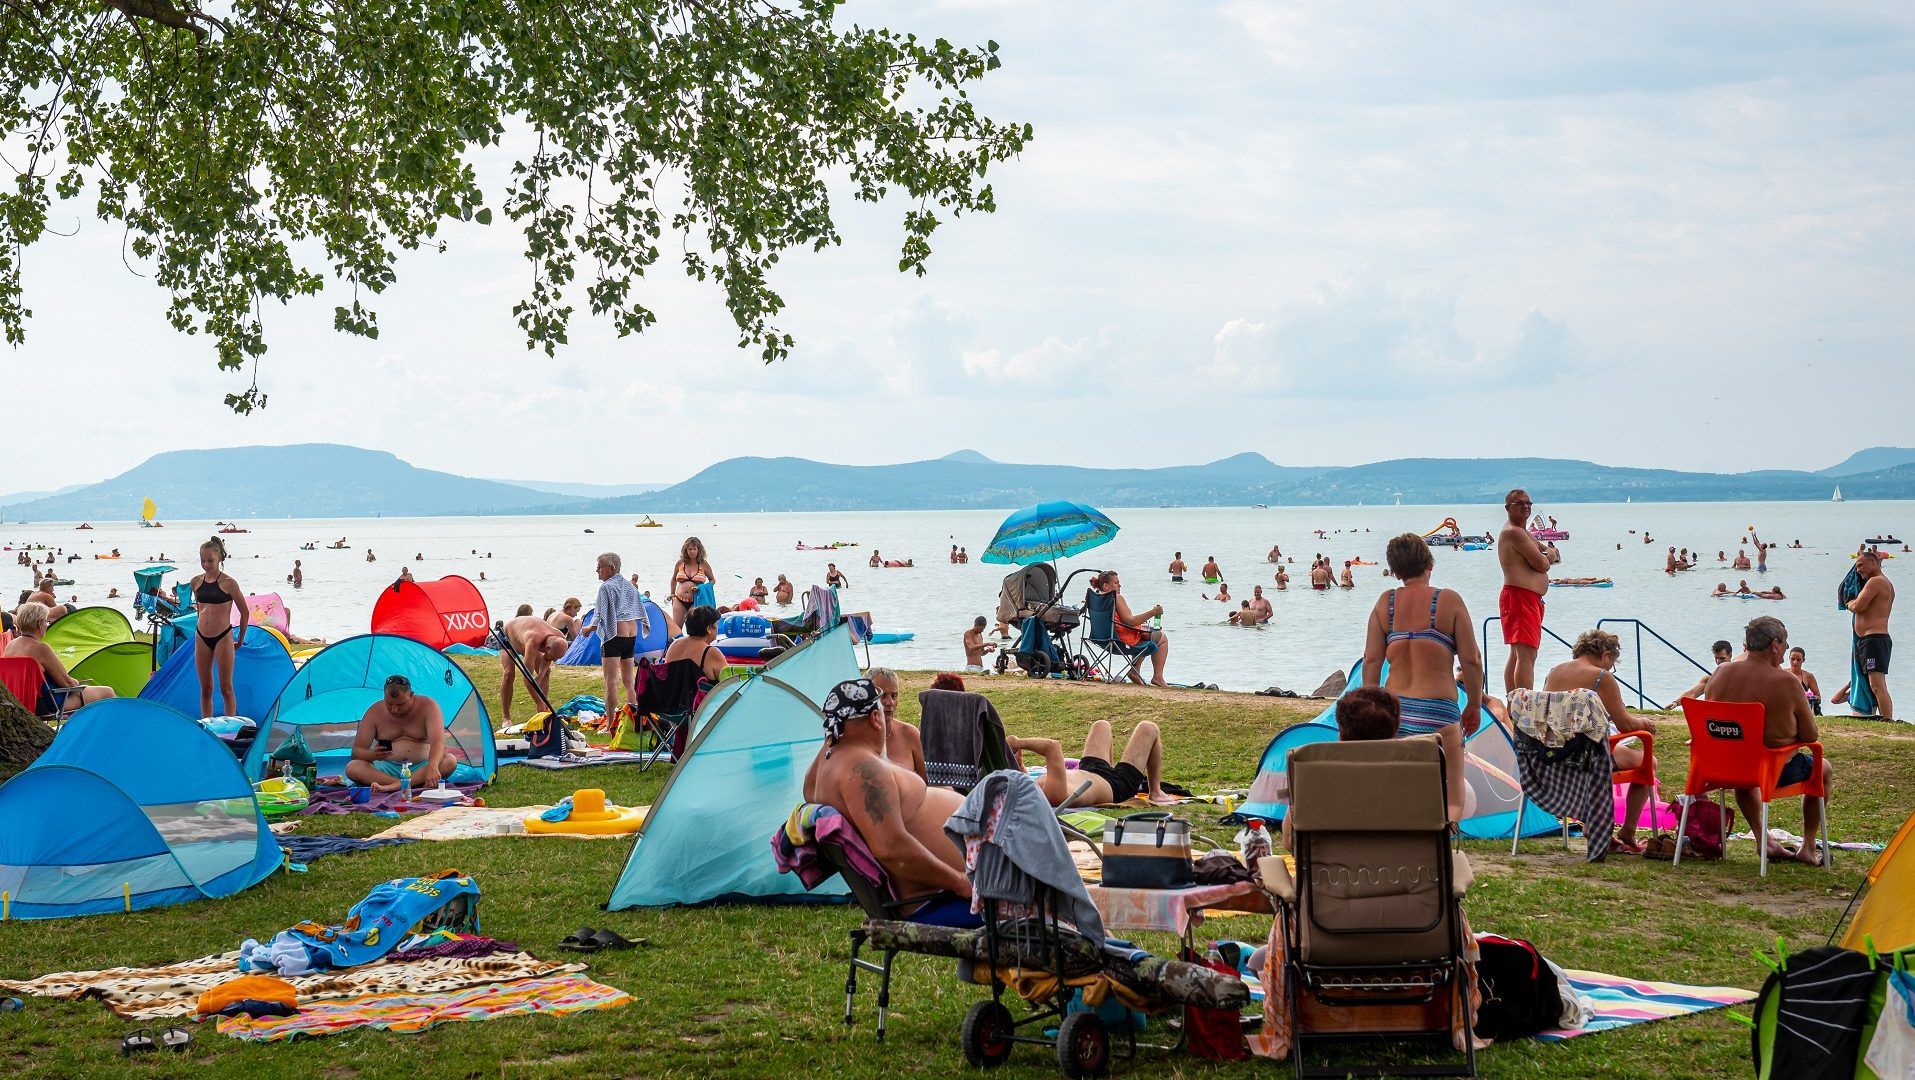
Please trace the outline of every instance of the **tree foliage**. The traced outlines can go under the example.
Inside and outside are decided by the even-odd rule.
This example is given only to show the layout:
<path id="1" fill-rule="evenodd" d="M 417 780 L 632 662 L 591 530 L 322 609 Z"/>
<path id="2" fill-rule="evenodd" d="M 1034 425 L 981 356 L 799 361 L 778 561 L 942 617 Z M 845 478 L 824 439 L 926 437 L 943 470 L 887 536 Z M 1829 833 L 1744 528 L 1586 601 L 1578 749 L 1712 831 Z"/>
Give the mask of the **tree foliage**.
<path id="1" fill-rule="evenodd" d="M 48 233 L 55 203 L 96 191 L 95 215 L 123 226 L 125 252 L 170 293 L 169 318 L 176 330 L 211 337 L 220 368 L 241 370 L 267 350 L 262 306 L 341 284 L 336 329 L 377 338 L 372 298 L 392 284 L 400 251 L 445 247 L 438 230 L 448 219 L 491 223 L 494 204 L 523 230 L 532 283 L 514 311 L 529 347 L 551 352 L 566 339 L 579 297 L 623 335 L 642 331 L 657 319 L 638 288 L 668 243 L 687 274 L 719 284 L 745 346 L 775 361 L 794 344 L 774 323 L 783 303 L 766 278 L 783 250 L 839 244 L 827 184 L 847 182 L 857 199 L 906 198 L 899 268 L 922 274 L 941 219 L 995 208 L 987 167 L 1020 151 L 1032 130 L 979 114 L 965 88 L 999 65 L 995 41 L 976 48 L 839 22 L 836 0 L 553 0 L 0 0 L 0 126 L 15 183 L 0 191 L 0 329 L 15 346 L 24 341 L 23 263 L 28 247 Z M 475 150 L 526 137 L 535 143 L 490 202 L 471 161 Z M 265 403 L 257 380 L 226 403 L 242 413 Z"/>

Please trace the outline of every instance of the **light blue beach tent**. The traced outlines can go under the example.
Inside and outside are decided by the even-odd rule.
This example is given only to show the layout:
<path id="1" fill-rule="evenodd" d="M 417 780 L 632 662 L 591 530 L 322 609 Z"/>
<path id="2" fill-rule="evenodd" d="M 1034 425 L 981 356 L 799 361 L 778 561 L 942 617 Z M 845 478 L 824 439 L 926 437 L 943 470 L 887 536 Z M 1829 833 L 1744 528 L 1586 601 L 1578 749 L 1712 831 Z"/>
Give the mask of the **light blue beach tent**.
<path id="1" fill-rule="evenodd" d="M 651 629 L 649 634 L 643 634 L 634 646 L 634 659 L 661 658 L 670 641 L 664 612 L 648 598 L 641 600 Z M 599 666 L 602 661 L 602 641 L 599 633 L 585 634 L 581 632 L 573 641 L 567 651 L 556 663 L 567 666 Z M 596 609 L 586 609 L 581 625 L 590 626 L 595 625 Z"/>
<path id="2" fill-rule="evenodd" d="M 710 692 L 694 717 L 696 729 L 637 836 L 631 854 L 607 906 L 611 909 L 731 902 L 795 903 L 842 900 L 849 891 L 838 878 L 807 892 L 796 875 L 778 873 L 770 843 L 772 832 L 803 799 L 803 776 L 823 743 L 821 702 L 838 682 L 859 677 L 849 626 L 842 624 L 750 673 L 728 679 Z"/>
<path id="3" fill-rule="evenodd" d="M 242 645 L 234 651 L 233 686 L 237 700 L 237 715 L 257 720 L 264 717 L 294 674 L 294 664 L 284 643 L 276 636 L 257 624 L 249 628 Z M 139 693 L 139 698 L 164 704 L 191 717 L 200 716 L 200 686 L 193 647 L 175 648 Z M 212 705 L 215 710 L 226 709 L 226 703 L 215 682 Z"/>
<path id="4" fill-rule="evenodd" d="M 481 771 L 485 782 L 490 782 L 498 767 L 490 715 L 471 680 L 451 658 L 420 642 L 392 635 L 370 634 L 343 639 L 312 656 L 284 687 L 260 723 L 260 733 L 245 758 L 245 776 L 263 780 L 269 771 L 271 755 L 290 740 L 301 739 L 315 760 L 320 778 L 340 776 L 350 755 L 359 720 L 370 705 L 382 697 L 388 676 L 405 675 L 415 693 L 436 700 L 445 719 L 446 749 L 461 762 Z"/>
<path id="5" fill-rule="evenodd" d="M 0 919 L 43 919 L 137 910 L 234 894 L 266 878 L 281 864 L 281 851 L 258 809 L 252 789 L 229 748 L 190 717 L 153 701 L 116 697 L 77 711 L 38 760 L 0 787 Z"/>
<path id="6" fill-rule="evenodd" d="M 1521 812 L 1525 837 L 1545 836 L 1561 830 L 1561 822 L 1521 793 L 1513 741 L 1507 731 L 1484 708 L 1477 732 L 1465 740 L 1466 760 L 1465 779 L 1474 795 L 1472 813 L 1459 824 L 1461 835 L 1473 839 L 1509 839 L 1515 827 L 1519 805 L 1527 804 Z M 1288 726 L 1275 736 L 1264 752 L 1248 798 L 1236 811 L 1237 815 L 1281 822 L 1288 807 L 1275 796 L 1287 788 L 1285 775 L 1289 751 L 1299 746 L 1338 739 L 1335 701 L 1312 721 Z M 1344 693 L 1360 685 L 1361 659 L 1349 669 Z M 1458 710 L 1466 705 L 1466 694 L 1458 687 Z M 1388 678 L 1386 662 L 1382 677 Z"/>

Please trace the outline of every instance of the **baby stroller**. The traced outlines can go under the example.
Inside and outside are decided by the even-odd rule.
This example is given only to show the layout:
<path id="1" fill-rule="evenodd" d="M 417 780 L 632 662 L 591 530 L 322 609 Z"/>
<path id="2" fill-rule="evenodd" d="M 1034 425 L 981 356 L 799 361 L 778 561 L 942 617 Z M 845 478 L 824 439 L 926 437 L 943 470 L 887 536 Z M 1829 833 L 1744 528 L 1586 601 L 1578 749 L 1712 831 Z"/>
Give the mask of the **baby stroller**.
<path id="1" fill-rule="evenodd" d="M 996 614 L 1000 623 L 1019 626 L 1018 638 L 1009 655 L 1030 678 L 1043 678 L 1058 673 L 1069 679 L 1089 678 L 1089 662 L 1072 650 L 1072 638 L 1082 619 L 1078 609 L 1062 603 L 1055 568 L 1047 563 L 1035 563 L 1016 570 L 1004 578 Z M 1007 661 L 1000 653 L 1000 672 Z"/>

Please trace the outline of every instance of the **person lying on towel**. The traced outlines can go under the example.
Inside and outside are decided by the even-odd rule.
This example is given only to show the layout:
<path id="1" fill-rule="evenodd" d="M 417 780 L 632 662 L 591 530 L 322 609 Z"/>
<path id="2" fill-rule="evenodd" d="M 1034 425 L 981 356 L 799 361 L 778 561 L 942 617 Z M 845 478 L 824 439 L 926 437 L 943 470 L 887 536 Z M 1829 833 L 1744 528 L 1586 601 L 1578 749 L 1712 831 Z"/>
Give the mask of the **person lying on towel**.
<path id="1" fill-rule="evenodd" d="M 1067 768 L 1059 741 L 1053 739 L 1012 737 L 1006 740 L 1021 766 L 1023 752 L 1028 751 L 1043 756 L 1046 773 L 1037 783 L 1052 805 L 1096 806 L 1124 804 L 1143 792 L 1152 803 L 1167 804 L 1179 801 L 1163 790 L 1161 772 L 1161 732 L 1154 722 L 1140 720 L 1130 737 L 1121 758 L 1114 763 L 1110 759 L 1113 743 L 1112 729 L 1108 721 L 1098 720 L 1091 725 L 1076 769 Z M 1071 796 L 1088 781 L 1089 786 L 1081 795 Z"/>
<path id="2" fill-rule="evenodd" d="M 408 677 L 393 674 L 385 681 L 383 697 L 368 708 L 359 721 L 350 760 L 343 771 L 348 780 L 380 792 L 400 791 L 406 766 L 410 764 L 410 779 L 414 790 L 434 786 L 451 775 L 458 762 L 445 748 L 444 718 L 438 703 L 430 697 L 415 696 Z"/>
<path id="3" fill-rule="evenodd" d="M 878 689 L 869 679 L 841 681 L 827 696 L 823 706 L 825 743 L 805 782 L 804 800 L 834 807 L 852 823 L 902 898 L 944 891 L 954 896 L 928 903 L 906 917 L 912 921 L 952 927 L 976 927 L 982 923 L 969 909 L 970 884 L 964 873 L 964 854 L 945 833 L 945 823 L 964 801 L 951 789 L 929 786 L 917 773 L 886 758 L 887 724 Z"/>

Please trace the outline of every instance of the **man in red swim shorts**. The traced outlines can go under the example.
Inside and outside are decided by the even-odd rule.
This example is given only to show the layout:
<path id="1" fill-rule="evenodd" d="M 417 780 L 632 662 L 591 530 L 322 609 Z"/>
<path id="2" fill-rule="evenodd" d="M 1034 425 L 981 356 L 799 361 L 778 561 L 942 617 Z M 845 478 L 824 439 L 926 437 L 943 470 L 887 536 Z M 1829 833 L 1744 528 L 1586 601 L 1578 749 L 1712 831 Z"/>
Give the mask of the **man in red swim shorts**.
<path id="1" fill-rule="evenodd" d="M 1523 489 L 1512 489 L 1505 499 L 1507 521 L 1498 538 L 1498 557 L 1505 581 L 1499 597 L 1499 612 L 1504 641 L 1511 651 L 1505 667 L 1505 695 L 1516 688 L 1534 688 L 1535 662 L 1540 642 L 1550 562 L 1542 547 L 1528 531 L 1527 524 L 1533 502 Z"/>

